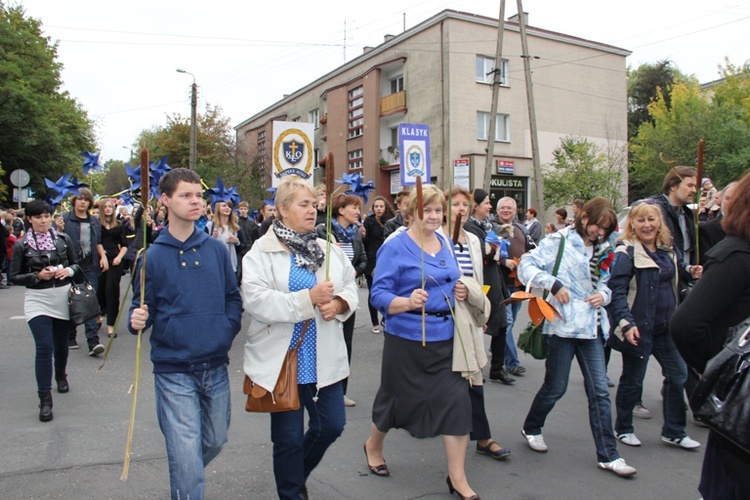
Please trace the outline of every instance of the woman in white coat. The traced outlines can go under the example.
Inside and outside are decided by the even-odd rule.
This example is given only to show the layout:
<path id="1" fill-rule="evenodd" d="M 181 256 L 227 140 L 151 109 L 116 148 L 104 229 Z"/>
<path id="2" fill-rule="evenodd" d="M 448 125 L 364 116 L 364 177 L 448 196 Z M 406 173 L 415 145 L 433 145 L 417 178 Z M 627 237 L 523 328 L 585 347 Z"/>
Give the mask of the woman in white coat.
<path id="1" fill-rule="evenodd" d="M 268 232 L 255 243 L 243 260 L 242 286 L 245 310 L 249 312 L 251 319 L 244 355 L 244 372 L 258 385 L 270 391 L 275 387 L 286 352 L 297 344 L 305 325 L 309 321 L 298 354 L 298 381 L 300 410 L 271 413 L 271 438 L 273 442 L 274 471 L 278 494 L 281 499 L 307 498 L 306 479 L 344 429 L 345 416 L 341 381 L 349 375 L 347 352 L 343 336 L 342 324 L 357 308 L 358 296 L 354 270 L 349 260 L 336 245 L 330 247 L 330 255 L 326 256 L 326 243 L 315 233 L 316 195 L 311 185 L 302 179 L 290 176 L 285 178 L 278 187 L 276 194 L 277 218 Z M 326 258 L 330 259 L 329 278 L 326 282 Z M 308 412 L 308 429 L 304 429 L 304 410 Z"/>

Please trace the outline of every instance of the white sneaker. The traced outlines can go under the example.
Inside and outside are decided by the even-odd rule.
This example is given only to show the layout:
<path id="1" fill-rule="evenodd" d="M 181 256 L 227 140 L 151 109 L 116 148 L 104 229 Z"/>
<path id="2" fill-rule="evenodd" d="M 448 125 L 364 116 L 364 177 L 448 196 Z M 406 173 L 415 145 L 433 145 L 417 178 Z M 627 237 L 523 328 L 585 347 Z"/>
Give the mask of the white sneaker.
<path id="1" fill-rule="evenodd" d="M 527 435 L 522 429 L 522 434 L 526 439 L 529 446 L 532 450 L 538 452 L 543 453 L 548 451 L 548 447 L 544 441 L 542 434 L 534 435 Z"/>
<path id="2" fill-rule="evenodd" d="M 345 407 L 351 407 L 356 406 L 356 402 L 344 395 L 344 403 Z"/>
<path id="3" fill-rule="evenodd" d="M 687 435 L 680 438 L 670 438 L 663 436 L 661 438 L 662 442 L 675 446 L 690 450 L 699 448 L 701 445 L 700 443 L 692 439 Z"/>
<path id="4" fill-rule="evenodd" d="M 632 413 L 634 417 L 642 419 L 651 419 L 652 417 L 651 412 L 645 407 L 641 404 L 637 404 L 634 408 Z"/>
<path id="5" fill-rule="evenodd" d="M 623 433 L 616 436 L 619 441 L 626 445 L 636 447 L 641 446 L 641 442 L 634 433 Z"/>
<path id="6" fill-rule="evenodd" d="M 599 462 L 598 465 L 599 468 L 605 470 L 609 470 L 613 472 L 617 475 L 621 477 L 627 477 L 636 474 L 637 470 L 626 463 L 623 458 L 619 458 L 615 460 L 610 462 Z"/>

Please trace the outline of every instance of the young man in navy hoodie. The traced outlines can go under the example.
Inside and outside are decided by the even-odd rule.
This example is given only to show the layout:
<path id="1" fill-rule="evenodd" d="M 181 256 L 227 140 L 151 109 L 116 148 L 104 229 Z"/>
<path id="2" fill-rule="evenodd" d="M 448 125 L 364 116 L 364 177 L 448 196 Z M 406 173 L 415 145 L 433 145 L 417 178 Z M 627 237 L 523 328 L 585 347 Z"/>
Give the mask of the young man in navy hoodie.
<path id="1" fill-rule="evenodd" d="M 140 306 L 140 279 L 134 279 L 134 291 L 130 314 L 130 333 L 151 327 L 151 359 L 154 367 L 156 406 L 158 421 L 166 442 L 172 499 L 202 500 L 205 481 L 204 468 L 219 452 L 226 441 L 230 420 L 230 392 L 227 368 L 228 352 L 241 325 L 242 302 L 226 246 L 194 227 L 194 222 L 201 214 L 203 193 L 199 176 L 193 171 L 180 168 L 165 173 L 159 184 L 162 202 L 168 209 L 168 224 L 145 254 L 146 283 L 145 306 Z M 137 269 L 138 273 L 144 262 L 140 260 Z"/>

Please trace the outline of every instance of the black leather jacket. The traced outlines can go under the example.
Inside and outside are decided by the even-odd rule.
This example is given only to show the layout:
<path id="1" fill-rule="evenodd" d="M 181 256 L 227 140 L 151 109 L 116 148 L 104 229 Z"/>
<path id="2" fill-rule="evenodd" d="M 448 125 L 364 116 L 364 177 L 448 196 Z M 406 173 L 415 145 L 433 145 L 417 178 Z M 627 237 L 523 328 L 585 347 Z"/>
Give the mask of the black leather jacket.
<path id="1" fill-rule="evenodd" d="M 72 278 L 44 280 L 39 280 L 37 273 L 47 267 L 60 265 L 73 268 L 74 272 L 79 273 L 77 253 L 69 236 L 64 233 L 57 233 L 56 252 L 46 252 L 32 249 L 28 244 L 25 237 L 18 240 L 14 245 L 12 251 L 12 258 L 10 268 L 10 279 L 14 284 L 23 285 L 31 289 L 45 289 L 55 287 L 64 286 L 72 282 Z"/>

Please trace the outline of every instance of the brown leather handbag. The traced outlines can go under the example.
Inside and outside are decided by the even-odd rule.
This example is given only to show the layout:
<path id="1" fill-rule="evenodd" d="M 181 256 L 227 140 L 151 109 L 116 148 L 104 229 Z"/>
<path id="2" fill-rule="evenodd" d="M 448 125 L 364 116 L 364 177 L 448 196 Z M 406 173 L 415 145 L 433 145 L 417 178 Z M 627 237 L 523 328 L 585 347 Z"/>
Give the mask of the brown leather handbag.
<path id="1" fill-rule="evenodd" d="M 300 408 L 298 389 L 298 358 L 297 354 L 299 347 L 303 341 L 311 320 L 307 320 L 304 324 L 298 341 L 293 349 L 287 350 L 275 388 L 271 393 L 255 383 L 246 375 L 244 380 L 243 391 L 247 396 L 246 411 L 250 412 L 269 413 L 296 410 Z"/>

